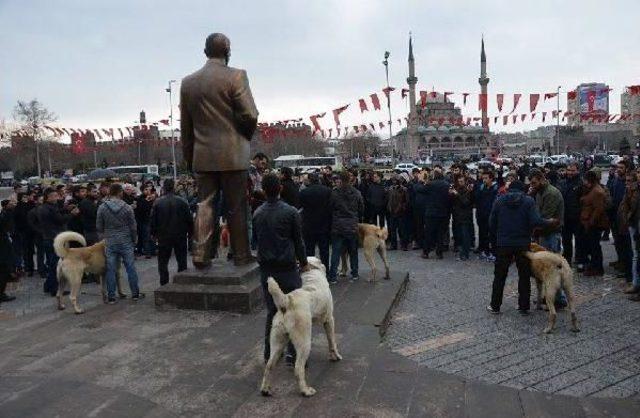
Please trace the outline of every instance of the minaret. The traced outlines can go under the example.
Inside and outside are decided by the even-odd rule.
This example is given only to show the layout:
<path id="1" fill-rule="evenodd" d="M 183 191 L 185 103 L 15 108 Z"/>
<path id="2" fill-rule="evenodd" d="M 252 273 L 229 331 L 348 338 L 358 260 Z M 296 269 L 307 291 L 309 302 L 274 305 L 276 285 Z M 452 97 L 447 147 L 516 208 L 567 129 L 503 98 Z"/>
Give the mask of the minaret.
<path id="1" fill-rule="evenodd" d="M 487 90 L 487 86 L 489 82 L 486 71 L 486 57 L 483 38 L 482 37 L 481 50 L 481 69 L 480 74 L 479 83 L 481 87 L 481 93 L 486 97 L 488 102 Z M 488 123 L 487 108 L 485 107 L 482 112 L 482 127 L 488 132 Z"/>
<path id="2" fill-rule="evenodd" d="M 417 134 L 418 119 L 416 109 L 416 85 L 418 80 L 415 74 L 415 62 L 413 53 L 411 32 L 410 32 L 408 61 L 409 71 L 409 75 L 407 79 L 407 82 L 409 86 L 409 104 L 410 104 L 408 128 L 408 135 L 406 147 L 407 155 L 413 157 L 416 155 L 419 141 Z"/>

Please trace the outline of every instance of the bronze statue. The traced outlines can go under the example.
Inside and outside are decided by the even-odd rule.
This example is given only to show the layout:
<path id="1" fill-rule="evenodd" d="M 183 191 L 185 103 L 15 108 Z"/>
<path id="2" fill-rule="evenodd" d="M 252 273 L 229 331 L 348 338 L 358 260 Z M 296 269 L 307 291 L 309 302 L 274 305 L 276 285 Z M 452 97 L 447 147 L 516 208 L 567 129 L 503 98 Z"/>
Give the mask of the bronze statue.
<path id="1" fill-rule="evenodd" d="M 246 71 L 229 67 L 230 41 L 224 34 L 215 33 L 207 36 L 204 52 L 208 59 L 202 68 L 182 80 L 180 96 L 181 122 L 181 135 L 184 159 L 189 170 L 194 172 L 200 199 L 197 211 L 194 234 L 193 265 L 199 269 L 208 267 L 211 262 L 213 230 L 216 217 L 214 200 L 219 191 L 223 191 L 230 236 L 230 245 L 235 265 L 245 265 L 255 260 L 250 251 L 247 227 L 247 172 L 249 163 L 250 141 L 256 129 L 258 112 L 251 93 Z"/>

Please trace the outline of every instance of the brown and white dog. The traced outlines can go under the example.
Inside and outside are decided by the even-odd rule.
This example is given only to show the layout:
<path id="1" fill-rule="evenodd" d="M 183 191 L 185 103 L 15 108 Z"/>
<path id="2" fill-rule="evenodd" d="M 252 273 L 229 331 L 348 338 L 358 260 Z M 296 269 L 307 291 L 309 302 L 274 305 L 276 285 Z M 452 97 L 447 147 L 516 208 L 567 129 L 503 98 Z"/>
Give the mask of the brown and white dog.
<path id="1" fill-rule="evenodd" d="M 543 295 L 549 311 L 548 323 L 542 332 L 551 333 L 554 327 L 557 315 L 554 302 L 556 294 L 561 288 L 565 291 L 572 324 L 571 329 L 574 333 L 579 331 L 575 309 L 575 299 L 573 291 L 573 272 L 566 259 L 560 255 L 549 251 L 543 247 L 535 243 L 530 243 L 530 251 L 525 253 L 531 264 L 531 271 L 536 281 L 538 292 L 537 303 L 538 309 L 542 309 L 542 301 Z"/>
<path id="2" fill-rule="evenodd" d="M 323 325 L 328 342 L 330 360 L 337 361 L 342 359 L 336 344 L 332 294 L 327 280 L 325 267 L 320 260 L 315 257 L 308 257 L 309 270 L 301 274 L 302 282 L 302 287 L 287 294 L 283 293 L 276 281 L 271 276 L 268 280 L 268 289 L 278 310 L 273 319 L 270 337 L 270 357 L 267 362 L 265 369 L 261 387 L 261 394 L 266 397 L 271 395 L 270 375 L 272 368 L 276 365 L 289 341 L 294 345 L 296 351 L 295 374 L 297 378 L 300 392 L 305 396 L 313 396 L 317 391 L 307 384 L 305 376 L 305 365 L 310 354 L 312 334 L 312 322 L 315 321 Z"/>
<path id="3" fill-rule="evenodd" d="M 71 231 L 66 231 L 57 235 L 54 240 L 54 250 L 60 259 L 57 266 L 58 290 L 57 297 L 58 309 L 63 310 L 65 306 L 62 301 L 62 297 L 67 281 L 71 287 L 69 297 L 76 314 L 81 314 L 84 312 L 80 307 L 78 301 L 78 297 L 83 277 L 85 273 L 94 274 L 99 277 L 99 283 L 101 290 L 103 300 L 106 304 L 107 299 L 106 292 L 106 284 L 104 277 L 106 269 L 105 242 L 101 241 L 91 246 L 86 247 L 86 240 L 81 234 Z M 121 274 L 117 271 L 116 278 L 118 293 L 121 298 L 126 296 L 122 293 L 121 279 Z M 74 248 L 69 248 L 69 243 L 73 241 L 79 243 L 84 247 Z"/>
<path id="4" fill-rule="evenodd" d="M 385 273 L 384 280 L 390 280 L 389 267 L 386 251 L 386 240 L 388 236 L 388 232 L 387 228 L 380 228 L 375 225 L 363 223 L 358 223 L 358 232 L 359 242 L 363 249 L 365 257 L 371 268 L 372 274 L 370 282 L 376 282 L 377 272 L 374 257 L 374 250 L 379 254 L 385 267 Z M 343 251 L 341 255 L 341 275 L 346 276 L 347 264 L 347 252 Z"/>

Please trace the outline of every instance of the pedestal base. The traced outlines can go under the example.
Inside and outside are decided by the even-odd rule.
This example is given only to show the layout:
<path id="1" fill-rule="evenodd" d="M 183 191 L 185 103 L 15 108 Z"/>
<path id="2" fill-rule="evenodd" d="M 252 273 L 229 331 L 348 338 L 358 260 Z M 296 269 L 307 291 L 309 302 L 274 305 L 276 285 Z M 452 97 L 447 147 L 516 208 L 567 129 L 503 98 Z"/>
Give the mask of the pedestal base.
<path id="1" fill-rule="evenodd" d="M 215 259 L 210 268 L 203 270 L 189 269 L 174 275 L 171 283 L 162 286 L 154 292 L 156 307 L 168 306 L 180 309 L 205 310 L 215 310 L 242 313 L 249 313 L 259 310 L 263 305 L 263 298 L 259 268 L 257 263 L 241 266 L 235 266 L 230 262 Z"/>

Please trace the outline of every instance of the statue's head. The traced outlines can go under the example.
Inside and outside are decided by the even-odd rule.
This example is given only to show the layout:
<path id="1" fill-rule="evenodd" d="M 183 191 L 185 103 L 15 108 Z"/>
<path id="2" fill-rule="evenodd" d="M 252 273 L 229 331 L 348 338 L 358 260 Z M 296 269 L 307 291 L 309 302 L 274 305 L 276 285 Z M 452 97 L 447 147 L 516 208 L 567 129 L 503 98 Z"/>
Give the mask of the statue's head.
<path id="1" fill-rule="evenodd" d="M 213 33 L 206 38 L 204 51 L 205 55 L 209 58 L 224 58 L 227 64 L 229 62 L 230 56 L 230 41 L 224 34 L 220 33 Z"/>

